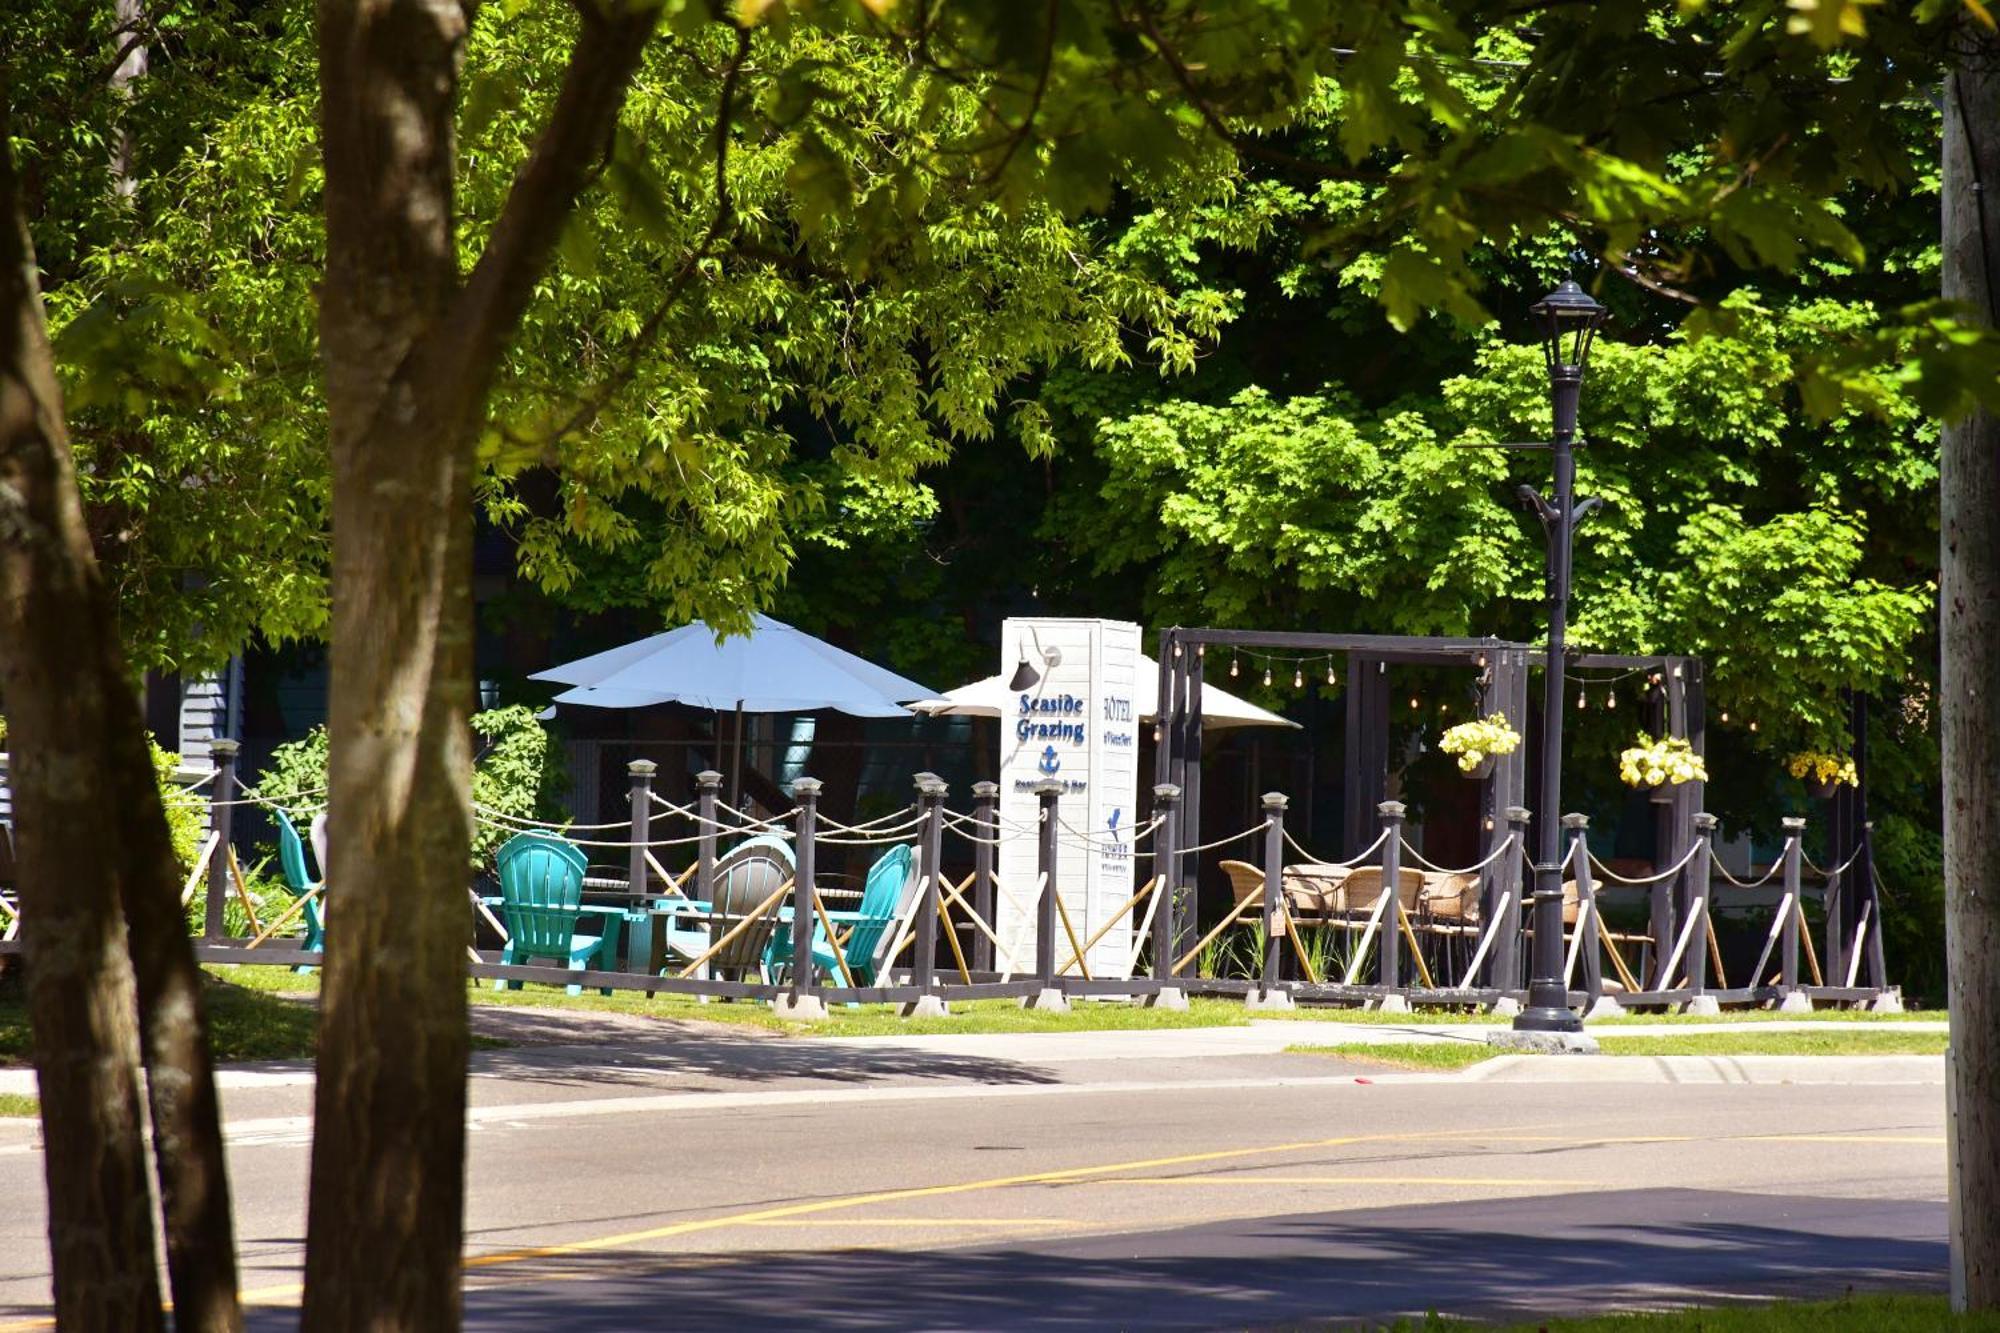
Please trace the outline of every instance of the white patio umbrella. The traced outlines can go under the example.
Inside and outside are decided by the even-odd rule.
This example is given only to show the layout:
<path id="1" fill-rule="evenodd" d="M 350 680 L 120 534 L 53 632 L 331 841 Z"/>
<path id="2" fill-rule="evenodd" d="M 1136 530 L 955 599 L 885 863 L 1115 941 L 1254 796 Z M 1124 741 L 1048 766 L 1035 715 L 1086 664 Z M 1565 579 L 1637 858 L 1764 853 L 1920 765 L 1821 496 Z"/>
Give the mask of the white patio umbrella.
<path id="1" fill-rule="evenodd" d="M 530 679 L 574 686 L 554 698 L 556 705 L 638 709 L 672 702 L 722 713 L 734 711 L 736 720 L 730 801 L 740 804 L 744 713 L 786 713 L 831 710 L 866 718 L 905 716 L 904 701 L 927 695 L 928 688 L 766 615 L 753 614 L 750 632 L 719 641 L 708 625 L 700 621 L 530 675 Z"/>
<path id="2" fill-rule="evenodd" d="M 1014 711 L 1015 693 L 1009 689 L 1006 674 L 999 674 L 950 690 L 939 698 L 914 701 L 907 705 L 910 710 L 933 716 L 973 716 L 999 718 Z M 1256 726 L 1276 726 L 1298 728 L 1300 724 L 1262 708 L 1204 681 L 1202 695 L 1203 724 L 1209 730 Z M 1140 657 L 1140 678 L 1147 683 L 1157 678 L 1158 664 L 1149 657 Z M 1156 701 L 1143 712 L 1141 722 L 1153 722 L 1157 707 Z"/>

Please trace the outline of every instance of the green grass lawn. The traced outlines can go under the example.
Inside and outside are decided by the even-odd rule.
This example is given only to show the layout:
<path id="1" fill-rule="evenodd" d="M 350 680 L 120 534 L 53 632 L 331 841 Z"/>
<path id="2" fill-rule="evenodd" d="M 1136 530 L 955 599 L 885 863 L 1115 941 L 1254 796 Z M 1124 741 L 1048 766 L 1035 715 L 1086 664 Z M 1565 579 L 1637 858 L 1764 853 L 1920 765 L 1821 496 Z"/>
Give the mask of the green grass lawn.
<path id="1" fill-rule="evenodd" d="M 1297 1044 L 1286 1047 L 1287 1052 L 1343 1059 L 1394 1068 L 1424 1071 L 1448 1071 L 1461 1069 L 1488 1059 L 1499 1053 L 1482 1042 L 1464 1041 L 1436 1041 L 1432 1042 Z"/>
<path id="2" fill-rule="evenodd" d="M 0 1118 L 16 1117 L 22 1118 L 39 1116 L 39 1103 L 35 1097 L 21 1094 L 7 1093 L 0 1093 Z"/>
<path id="3" fill-rule="evenodd" d="M 1946 1045 L 1946 1034 L 1859 1028 L 1834 1032 L 1758 1031 L 1677 1034 L 1656 1036 L 1597 1033 L 1604 1057 L 1776 1055 L 1831 1056 L 1911 1054 L 1942 1054 Z M 1428 1042 L 1314 1044 L 1307 1041 L 1287 1047 L 1288 1052 L 1325 1056 L 1415 1070 L 1458 1070 L 1507 1052 L 1471 1041 Z"/>
<path id="4" fill-rule="evenodd" d="M 1011 999 L 958 1003 L 951 1018 L 905 1022 L 893 1006 L 836 1007 L 826 1023 L 805 1024 L 779 1019 L 766 1004 L 745 1001 L 701 1004 L 692 997 L 625 991 L 569 997 L 558 987 L 530 985 L 518 991 L 497 991 L 483 983 L 467 985 L 471 1003 L 626 1013 L 658 1019 L 734 1023 L 787 1035 L 855 1036 L 1158 1029 L 1245 1025 L 1254 1019 L 1283 1018 L 1305 1027 L 1324 1022 L 1397 1025 L 1493 1022 L 1491 1015 L 1459 1009 L 1426 1010 L 1404 1016 L 1349 1008 L 1299 1008 L 1288 1015 L 1250 1014 L 1237 999 L 1195 998 L 1183 1013 L 1120 1003 L 1076 1001 L 1067 1015 L 1023 1010 Z M 216 1059 L 230 1061 L 310 1058 L 313 1047 L 319 972 L 264 965 L 215 965 L 206 969 L 214 983 L 208 992 Z M 1843 1048 L 1837 1035 L 1815 1034 L 1812 1041 L 1769 1046 L 1753 1031 L 1687 1040 L 1701 1045 L 1677 1046 L 1678 1038 L 1645 1039 L 1669 1045 L 1637 1045 L 1615 1034 L 1620 1023 L 1713 1023 L 1719 1020 L 1642 1014 L 1593 1023 L 1591 1028 L 1629 1054 L 1865 1053 L 1872 1050 L 1930 1052 L 1943 1050 L 1943 1036 L 1886 1032 L 1900 1019 L 1939 1018 L 1935 1013 L 1888 1017 L 1835 1009 L 1814 1017 L 1852 1024 L 1867 1044 Z M 0 1065 L 27 1063 L 30 1046 L 24 998 L 17 983 L 0 992 Z M 1768 1011 L 1727 1012 L 1720 1021 L 1750 1027 L 1791 1016 Z M 1445 1066 L 1434 1046 L 1410 1047 L 1430 1051 L 1415 1068 L 1457 1067 L 1464 1059 Z"/>
<path id="5" fill-rule="evenodd" d="M 694 997 L 621 991 L 605 997 L 592 992 L 571 998 L 558 987 L 530 984 L 517 991 L 495 991 L 489 983 L 468 984 L 471 1003 L 622 1013 L 654 1018 L 741 1024 L 772 1032 L 796 1035 L 855 1036 L 1155 1029 L 1246 1025 L 1254 1018 L 1285 1018 L 1303 1023 L 1328 1022 L 1398 1025 L 1494 1022 L 1490 1015 L 1461 1009 L 1429 1009 L 1406 1015 L 1347 1008 L 1313 1007 L 1294 1010 L 1289 1015 L 1251 1014 L 1234 999 L 1194 998 L 1186 1012 L 1156 1011 L 1119 1003 L 1077 1001 L 1068 1015 L 1023 1010 L 1012 999 L 958 1003 L 947 1019 L 904 1021 L 890 1005 L 836 1007 L 827 1023 L 797 1023 L 777 1017 L 765 1003 L 748 1001 L 699 1003 Z M 219 966 L 210 970 L 243 990 L 310 993 L 318 986 L 318 972 L 296 973 L 280 966 Z M 1609 1023 L 1698 1023 L 1718 1020 L 1664 1015 L 1636 1015 Z M 1720 1021 L 1754 1023 L 1792 1017 L 1771 1011 L 1728 1012 Z M 1895 1016 L 1878 1016 L 1855 1011 L 1830 1011 L 1818 1017 L 1863 1023 L 1895 1021 Z"/>
<path id="6" fill-rule="evenodd" d="M 1642 1314 L 1617 1314 L 1575 1319 L 1544 1319 L 1501 1327 L 1435 1319 L 1396 1325 L 1397 1333 L 1442 1333 L 1446 1330 L 1484 1329 L 1489 1333 L 1928 1333 L 1956 1329 L 1969 1333 L 2000 1333 L 2000 1314 L 1953 1315 L 1944 1296 L 1900 1295 L 1856 1295 L 1837 1300 L 1693 1308 Z"/>
<path id="7" fill-rule="evenodd" d="M 494 991 L 490 982 L 472 985 L 467 993 L 472 1003 L 638 1014 L 650 1018 L 732 1023 L 793 1035 L 852 1036 L 1151 1029 L 1247 1025 L 1250 1017 L 1239 1002 L 1195 998 L 1186 1012 L 1158 1011 L 1121 1003 L 1077 1002 L 1067 1015 L 1022 1009 L 1014 999 L 954 1003 L 951 1018 L 904 1021 L 892 1005 L 833 1006 L 827 1022 L 801 1023 L 780 1018 L 763 1002 L 747 1001 L 700 1003 L 692 997 L 660 995 L 648 1000 L 642 992 L 618 991 L 607 997 L 590 992 L 572 998 L 558 988 L 529 985 L 518 991 Z"/>
<path id="8" fill-rule="evenodd" d="M 1683 1035 L 1631 1036 L 1610 1032 L 1596 1032 L 1603 1054 L 1614 1056 L 1709 1055 L 1797 1055 L 1820 1056 L 1842 1055 L 1943 1054 L 1947 1045 L 1947 1033 L 1862 1029 L 1834 1031 L 1806 1031 L 1695 1033 Z"/>
<path id="9" fill-rule="evenodd" d="M 205 992 L 214 1058 L 220 1062 L 311 1058 L 318 1015 L 312 1004 L 274 994 L 271 989 L 240 984 L 235 977 L 210 973 L 211 984 Z M 23 1066 L 31 1061 L 31 1041 L 25 996 L 16 984 L 0 993 L 0 1066 Z M 273 973 L 281 969 L 256 969 Z"/>
<path id="10" fill-rule="evenodd" d="M 1917 1010 L 1899 1014 L 1879 1014 L 1860 1009 L 1838 1009 L 1826 1008 L 1807 1014 L 1782 1013 L 1775 1009 L 1725 1010 L 1719 1017 L 1653 1012 L 1628 1013 L 1620 1017 L 1589 1020 L 1589 1026 L 1614 1028 L 1621 1024 L 1692 1024 L 1821 1021 L 1866 1024 L 1892 1024 L 1902 1022 L 1942 1022 L 1948 1017 L 1944 1010 Z"/>
<path id="11" fill-rule="evenodd" d="M 1195 997 L 1185 1012 L 1145 1009 L 1135 1005 L 1078 1000 L 1068 1015 L 1024 1011 L 1012 999 L 954 1003 L 951 1018 L 905 1022 L 891 1005 L 836 1007 L 827 1023 L 807 1024 L 780 1019 L 762 1002 L 698 1003 L 693 997 L 661 995 L 649 999 L 636 990 L 568 997 L 560 988 L 530 984 L 518 991 L 493 991 L 489 982 L 469 989 L 471 1002 L 610 1011 L 656 1017 L 745 1024 L 779 1032 L 836 1036 L 1110 1030 L 1236 1026 L 1263 1019 L 1312 1023 L 1362 1023 L 1395 1026 L 1494 1023 L 1492 1015 L 1460 1009 L 1431 1009 L 1409 1014 L 1382 1013 L 1354 1008 L 1302 1007 L 1284 1014 L 1251 1013 L 1236 999 Z M 1769 1011 L 1731 1011 L 1719 1019 L 1640 1014 L 1609 1023 L 1755 1023 L 1797 1017 Z M 1860 1012 L 1831 1011 L 1819 1016 L 1862 1024 L 1941 1017 L 1937 1015 L 1878 1016 Z"/>

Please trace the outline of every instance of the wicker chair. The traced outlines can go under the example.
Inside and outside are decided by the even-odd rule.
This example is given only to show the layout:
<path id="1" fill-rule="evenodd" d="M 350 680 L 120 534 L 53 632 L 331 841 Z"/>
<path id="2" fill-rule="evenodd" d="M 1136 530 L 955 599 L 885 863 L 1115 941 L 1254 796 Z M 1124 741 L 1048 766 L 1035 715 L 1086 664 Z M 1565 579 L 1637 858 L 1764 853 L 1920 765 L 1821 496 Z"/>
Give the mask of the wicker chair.
<path id="1" fill-rule="evenodd" d="M 1362 866 L 1354 869 L 1342 884 L 1346 900 L 1354 911 L 1371 912 L 1383 887 L 1382 869 L 1378 866 Z M 1398 876 L 1398 896 L 1404 911 L 1408 912 L 1418 907 L 1425 885 L 1425 873 L 1415 867 L 1401 867 Z"/>
<path id="2" fill-rule="evenodd" d="M 1427 873 L 1418 900 L 1418 906 L 1423 916 L 1432 921 L 1451 923 L 1476 924 L 1481 916 L 1480 877 L 1476 874 Z"/>

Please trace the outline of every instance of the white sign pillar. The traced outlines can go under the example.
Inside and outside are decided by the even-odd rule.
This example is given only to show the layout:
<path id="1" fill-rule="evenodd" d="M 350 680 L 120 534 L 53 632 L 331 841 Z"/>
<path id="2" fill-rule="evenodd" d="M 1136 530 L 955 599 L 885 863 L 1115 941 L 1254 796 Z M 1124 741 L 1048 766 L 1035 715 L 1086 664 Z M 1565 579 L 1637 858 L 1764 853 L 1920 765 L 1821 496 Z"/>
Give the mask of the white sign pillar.
<path id="1" fill-rule="evenodd" d="M 1137 802 L 1137 753 L 1141 690 L 1154 684 L 1140 679 L 1140 630 L 1134 623 L 1091 619 L 1021 618 L 1003 622 L 1002 671 L 1011 679 L 1023 659 L 1039 676 L 1029 687 L 1009 693 L 1000 721 L 1001 842 L 997 867 L 1001 888 L 996 907 L 996 929 L 1005 947 L 999 966 L 1019 974 L 1033 969 L 1035 921 L 1033 896 L 1038 876 L 1033 828 L 1039 815 L 1034 785 L 1050 778 L 1062 783 L 1056 887 L 1080 942 L 1089 939 L 1132 894 L 1135 876 L 1131 840 Z M 1129 916 L 1090 949 L 1087 959 L 1092 977 L 1130 977 L 1135 944 Z M 1059 968 L 1073 952 L 1057 918 L 1056 964 Z"/>

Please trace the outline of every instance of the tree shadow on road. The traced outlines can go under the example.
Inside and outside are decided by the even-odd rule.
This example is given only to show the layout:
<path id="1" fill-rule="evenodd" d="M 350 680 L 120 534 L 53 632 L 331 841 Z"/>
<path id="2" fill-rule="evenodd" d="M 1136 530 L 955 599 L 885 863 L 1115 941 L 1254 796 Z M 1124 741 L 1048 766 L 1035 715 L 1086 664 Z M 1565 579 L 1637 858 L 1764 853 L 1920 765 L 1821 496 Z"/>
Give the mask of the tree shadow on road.
<path id="1" fill-rule="evenodd" d="M 639 1038 L 623 1035 L 605 1043 L 520 1046 L 480 1053 L 474 1064 L 479 1075 L 515 1081 L 579 1086 L 644 1085 L 664 1090 L 739 1085 L 820 1084 L 860 1085 L 893 1081 L 998 1085 L 1051 1084 L 1061 1081 L 1053 1072 L 1019 1061 L 883 1046 L 851 1045 L 754 1037 L 678 1034 Z"/>
<path id="2" fill-rule="evenodd" d="M 503 1333 L 681 1328 L 972 1329 L 1221 1328 L 1304 1320 L 1381 1319 L 1428 1312 L 1515 1318 L 1669 1302 L 1837 1295 L 1849 1290 L 1942 1287 L 1946 1259 L 1942 1204 L 1895 1201 L 1794 1198 L 1686 1190 L 1604 1192 L 1228 1221 L 1158 1232 L 1105 1234 L 1006 1245 L 912 1251 L 882 1249 L 718 1255 L 590 1252 L 470 1270 L 466 1327 Z M 252 1328 L 273 1330 L 287 1324 L 260 1312 Z"/>

